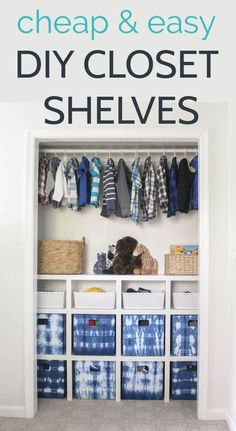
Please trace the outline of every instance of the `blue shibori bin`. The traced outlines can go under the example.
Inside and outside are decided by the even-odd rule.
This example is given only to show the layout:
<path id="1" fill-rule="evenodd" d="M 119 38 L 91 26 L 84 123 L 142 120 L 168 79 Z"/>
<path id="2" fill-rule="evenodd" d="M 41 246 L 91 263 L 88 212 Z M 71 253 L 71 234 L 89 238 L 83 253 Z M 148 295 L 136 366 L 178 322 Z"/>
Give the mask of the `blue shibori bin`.
<path id="1" fill-rule="evenodd" d="M 37 314 L 37 353 L 40 354 L 59 355 L 65 353 L 65 315 L 61 314 Z"/>
<path id="2" fill-rule="evenodd" d="M 163 382 L 164 374 L 164 367 L 163 362 L 122 362 L 122 399 L 153 400 L 159 400 L 163 399 L 164 391 L 164 386 Z"/>
<path id="3" fill-rule="evenodd" d="M 51 360 L 53 361 L 43 360 L 37 360 L 37 382 L 38 398 L 64 398 L 66 394 L 66 361 L 59 361 Z"/>
<path id="4" fill-rule="evenodd" d="M 172 317 L 172 330 L 171 345 L 172 355 L 177 356 L 197 356 L 198 350 L 198 315 L 176 315 Z"/>
<path id="5" fill-rule="evenodd" d="M 116 388 L 115 370 L 116 372 L 115 362 L 109 361 L 74 361 L 74 386 L 73 390 L 74 394 L 74 398 L 81 399 L 93 399 L 110 400 L 114 400 L 116 395 L 115 386 Z"/>
<path id="6" fill-rule="evenodd" d="M 116 325 L 116 320 L 114 315 L 80 315 L 78 314 L 73 316 L 73 354 L 78 355 L 115 355 Z"/>
<path id="7" fill-rule="evenodd" d="M 163 356 L 165 353 L 165 348 L 164 344 L 165 340 L 165 317 L 162 315 L 123 315 L 122 341 L 122 351 L 123 355 L 128 356 Z"/>
<path id="8" fill-rule="evenodd" d="M 197 400 L 197 362 L 172 362 L 171 365 L 171 393 L 172 399 L 177 400 Z"/>

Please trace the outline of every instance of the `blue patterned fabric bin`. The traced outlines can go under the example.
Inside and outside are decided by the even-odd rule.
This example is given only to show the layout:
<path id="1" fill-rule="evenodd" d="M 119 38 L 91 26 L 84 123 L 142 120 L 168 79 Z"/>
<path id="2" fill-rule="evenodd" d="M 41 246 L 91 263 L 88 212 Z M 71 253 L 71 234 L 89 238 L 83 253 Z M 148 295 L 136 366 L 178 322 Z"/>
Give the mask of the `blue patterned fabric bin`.
<path id="1" fill-rule="evenodd" d="M 115 362 L 101 361 L 75 361 L 74 364 L 74 397 L 78 399 L 92 399 L 111 400 L 115 399 L 115 380 L 116 382 L 115 375 Z"/>
<path id="2" fill-rule="evenodd" d="M 66 361 L 53 361 L 39 360 L 37 363 L 37 374 L 38 398 L 64 398 L 66 393 Z"/>
<path id="3" fill-rule="evenodd" d="M 172 349 L 172 355 L 177 356 L 196 356 L 198 352 L 198 315 L 177 315 L 172 317 L 172 343 L 171 341 Z"/>
<path id="4" fill-rule="evenodd" d="M 57 355 L 65 353 L 65 316 L 62 314 L 38 314 L 37 319 L 37 354 L 52 354 Z"/>
<path id="5" fill-rule="evenodd" d="M 172 399 L 177 400 L 196 400 L 197 396 L 197 362 L 173 362 L 171 365 L 171 391 Z"/>
<path id="6" fill-rule="evenodd" d="M 165 334 L 165 317 L 162 315 L 123 315 L 123 334 L 122 351 L 123 355 L 128 356 L 163 356 L 165 353 L 164 342 Z"/>
<path id="7" fill-rule="evenodd" d="M 116 321 L 114 315 L 73 315 L 73 354 L 84 355 L 115 355 L 115 327 Z"/>
<path id="8" fill-rule="evenodd" d="M 159 400 L 163 399 L 163 391 L 164 387 L 163 382 L 164 366 L 162 362 L 143 362 L 122 362 L 122 399 L 131 399 L 154 400 Z"/>

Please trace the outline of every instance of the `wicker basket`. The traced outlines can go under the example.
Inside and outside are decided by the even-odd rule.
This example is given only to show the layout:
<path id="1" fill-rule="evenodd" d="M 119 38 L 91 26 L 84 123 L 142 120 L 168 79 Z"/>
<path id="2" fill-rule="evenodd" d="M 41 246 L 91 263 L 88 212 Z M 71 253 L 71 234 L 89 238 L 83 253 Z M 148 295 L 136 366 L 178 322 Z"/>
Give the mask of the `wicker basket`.
<path id="1" fill-rule="evenodd" d="M 197 275 L 198 273 L 198 256 L 194 255 L 176 255 L 168 254 L 166 255 L 165 256 L 165 274 L 168 275 Z"/>
<path id="2" fill-rule="evenodd" d="M 75 241 L 47 240 L 39 241 L 38 254 L 38 274 L 80 274 L 84 272 L 84 260 L 85 238 L 82 238 L 82 241 Z"/>

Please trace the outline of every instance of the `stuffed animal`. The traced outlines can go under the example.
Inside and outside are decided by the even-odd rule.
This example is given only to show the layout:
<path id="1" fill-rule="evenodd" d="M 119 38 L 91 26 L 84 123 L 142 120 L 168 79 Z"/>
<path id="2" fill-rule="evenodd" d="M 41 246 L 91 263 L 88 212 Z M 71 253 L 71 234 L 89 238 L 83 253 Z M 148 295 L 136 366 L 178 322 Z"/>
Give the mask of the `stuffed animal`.
<path id="1" fill-rule="evenodd" d="M 133 272 L 134 266 L 137 266 L 138 266 L 137 261 L 135 265 L 133 261 L 137 259 L 133 257 L 133 252 L 137 245 L 137 240 L 131 237 L 127 236 L 119 240 L 118 241 L 116 245 L 116 255 L 113 262 L 113 271 L 114 273 L 119 275 L 128 274 L 132 274 Z"/>
<path id="2" fill-rule="evenodd" d="M 103 273 L 106 274 L 113 274 L 113 263 L 116 253 L 116 247 L 113 243 L 113 245 L 109 245 L 106 261 L 106 267 Z"/>
<path id="3" fill-rule="evenodd" d="M 133 256 L 137 258 L 139 255 L 141 259 L 141 267 L 135 267 L 133 270 L 133 274 L 138 275 L 142 275 L 157 274 L 158 272 L 158 265 L 157 260 L 153 258 L 147 248 L 142 244 L 138 244 L 133 252 Z"/>
<path id="4" fill-rule="evenodd" d="M 97 253 L 97 262 L 94 264 L 93 271 L 96 274 L 103 274 L 106 268 L 106 253 Z"/>

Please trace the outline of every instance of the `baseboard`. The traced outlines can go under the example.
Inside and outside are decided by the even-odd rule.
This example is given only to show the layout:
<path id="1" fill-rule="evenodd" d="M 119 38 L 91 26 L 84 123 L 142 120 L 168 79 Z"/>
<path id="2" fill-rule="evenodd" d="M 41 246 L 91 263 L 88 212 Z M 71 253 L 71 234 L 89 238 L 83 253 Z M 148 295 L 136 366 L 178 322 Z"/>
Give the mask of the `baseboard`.
<path id="1" fill-rule="evenodd" d="M 20 418 L 24 418 L 25 416 L 25 408 L 22 406 L 0 406 L 0 417 L 5 417 Z"/>
<path id="2" fill-rule="evenodd" d="M 230 431 L 236 431 L 236 424 L 233 420 L 229 413 L 228 412 L 227 410 L 226 413 L 226 417 L 225 419 L 229 428 Z"/>
<path id="3" fill-rule="evenodd" d="M 230 431 L 236 431 L 236 424 L 233 420 L 228 411 L 224 409 L 210 409 L 212 410 L 208 410 L 207 415 L 208 420 L 224 420 L 226 421 Z"/>

